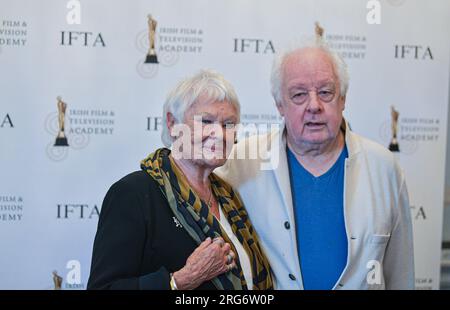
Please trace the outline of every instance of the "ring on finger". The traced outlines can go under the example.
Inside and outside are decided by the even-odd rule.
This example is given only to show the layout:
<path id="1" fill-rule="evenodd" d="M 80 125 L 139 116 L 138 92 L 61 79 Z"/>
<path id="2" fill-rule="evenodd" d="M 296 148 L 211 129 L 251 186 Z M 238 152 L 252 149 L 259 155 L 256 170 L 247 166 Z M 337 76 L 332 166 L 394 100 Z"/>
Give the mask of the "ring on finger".
<path id="1" fill-rule="evenodd" d="M 228 254 L 227 257 L 227 264 L 231 264 L 233 260 L 233 256 L 230 254 Z"/>
<path id="2" fill-rule="evenodd" d="M 225 243 L 223 239 L 217 238 L 213 241 L 215 242 L 219 242 L 220 247 L 223 247 L 224 243 Z"/>

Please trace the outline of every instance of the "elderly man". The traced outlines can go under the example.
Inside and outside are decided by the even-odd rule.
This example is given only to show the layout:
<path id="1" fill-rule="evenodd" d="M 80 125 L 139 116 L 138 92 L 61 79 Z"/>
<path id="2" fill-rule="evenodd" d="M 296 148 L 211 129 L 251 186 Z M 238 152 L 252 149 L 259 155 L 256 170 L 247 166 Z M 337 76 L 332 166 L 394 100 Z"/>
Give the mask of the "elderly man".
<path id="1" fill-rule="evenodd" d="M 279 112 L 285 121 L 282 130 L 248 138 L 235 145 L 231 158 L 217 173 L 239 191 L 252 222 L 259 234 L 262 246 L 271 263 L 276 289 L 414 289 L 414 273 L 412 227 L 405 178 L 392 153 L 383 147 L 352 132 L 343 117 L 348 81 L 347 67 L 343 60 L 322 42 L 316 42 L 287 52 L 277 57 L 274 63 L 271 80 L 273 96 Z M 266 153 L 255 159 L 238 159 L 251 148 L 267 149 Z M 277 158 L 270 169 L 263 168 L 266 158 Z"/>

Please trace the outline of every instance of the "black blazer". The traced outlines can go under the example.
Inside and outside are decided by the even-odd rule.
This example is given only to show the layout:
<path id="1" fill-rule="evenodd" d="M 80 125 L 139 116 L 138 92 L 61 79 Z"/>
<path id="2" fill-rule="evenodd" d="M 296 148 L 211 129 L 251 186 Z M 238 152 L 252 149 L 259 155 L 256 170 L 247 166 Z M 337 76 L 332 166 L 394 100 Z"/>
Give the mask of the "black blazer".
<path id="1" fill-rule="evenodd" d="M 176 225 L 173 214 L 157 183 L 145 171 L 136 171 L 126 176 L 111 186 L 103 202 L 93 248 L 93 252 L 90 275 L 87 287 L 89 289 L 170 289 L 170 274 L 182 268 L 197 246 L 195 242 L 184 229 Z M 212 282 L 208 281 L 202 284 L 198 289 L 216 289 Z"/>

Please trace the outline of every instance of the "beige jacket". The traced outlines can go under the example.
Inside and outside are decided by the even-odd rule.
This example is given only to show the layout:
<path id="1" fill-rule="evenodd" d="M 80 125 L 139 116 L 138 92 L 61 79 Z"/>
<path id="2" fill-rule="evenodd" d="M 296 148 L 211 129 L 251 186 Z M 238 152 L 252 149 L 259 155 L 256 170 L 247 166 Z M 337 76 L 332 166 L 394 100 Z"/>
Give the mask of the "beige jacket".
<path id="1" fill-rule="evenodd" d="M 333 289 L 414 289 L 414 270 L 412 225 L 406 184 L 404 176 L 393 154 L 384 147 L 345 129 L 345 139 L 349 155 L 345 163 L 344 197 L 344 213 L 348 244 L 347 265 Z M 303 289 L 301 272 L 297 251 L 296 233 L 287 159 L 285 135 L 279 135 L 284 129 L 264 135 L 250 137 L 238 143 L 233 149 L 231 157 L 224 166 L 214 171 L 220 176 L 230 183 L 240 193 L 253 225 L 259 235 L 261 243 L 271 264 L 276 289 Z M 259 150 L 264 149 L 256 159 L 234 159 L 238 153 L 242 155 L 249 145 L 258 146 Z M 268 170 L 268 161 L 262 158 L 273 160 Z"/>

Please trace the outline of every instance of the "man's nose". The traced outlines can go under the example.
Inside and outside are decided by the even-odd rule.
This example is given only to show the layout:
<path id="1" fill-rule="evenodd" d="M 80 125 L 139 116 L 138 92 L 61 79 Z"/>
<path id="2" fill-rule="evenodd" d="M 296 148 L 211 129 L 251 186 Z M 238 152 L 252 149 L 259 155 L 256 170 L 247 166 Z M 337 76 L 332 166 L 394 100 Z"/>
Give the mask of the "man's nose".
<path id="1" fill-rule="evenodd" d="M 322 111 L 322 104 L 318 97 L 316 92 L 315 91 L 311 91 L 310 93 L 309 100 L 307 108 L 307 111 L 311 113 L 317 113 Z"/>

